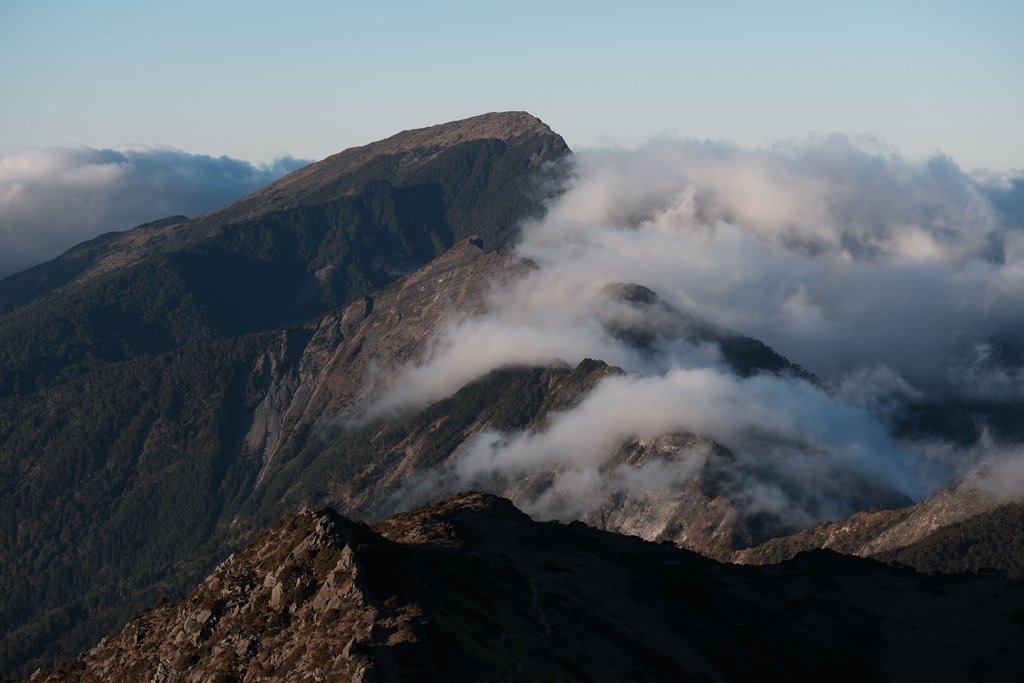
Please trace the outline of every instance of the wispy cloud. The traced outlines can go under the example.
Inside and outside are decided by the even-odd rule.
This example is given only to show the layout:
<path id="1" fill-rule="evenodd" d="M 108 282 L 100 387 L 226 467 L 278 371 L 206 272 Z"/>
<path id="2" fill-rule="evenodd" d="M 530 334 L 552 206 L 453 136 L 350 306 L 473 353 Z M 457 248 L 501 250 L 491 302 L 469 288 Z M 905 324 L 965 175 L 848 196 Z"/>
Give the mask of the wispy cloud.
<path id="1" fill-rule="evenodd" d="M 256 165 L 233 158 L 191 154 L 165 147 L 123 147 L 115 149 L 98 149 L 82 146 L 25 149 L 0 156 L 0 277 L 55 256 L 79 242 L 111 230 L 121 230 L 174 214 L 193 215 L 218 208 L 305 164 L 303 160 L 283 156 L 270 164 Z"/>
<path id="2" fill-rule="evenodd" d="M 613 150 L 580 155 L 577 183 L 551 210 L 546 220 L 527 231 L 520 252 L 548 268 L 588 269 L 590 276 L 641 282 L 687 312 L 757 337 L 821 375 L 832 377 L 867 365 L 888 364 L 913 382 L 929 383 L 939 378 L 949 355 L 965 344 L 1009 331 L 1020 332 L 1024 301 L 1024 233 L 1013 200 L 1021 179 L 970 177 L 944 156 L 917 162 L 859 147 L 843 137 L 766 150 L 746 151 L 719 144 L 659 140 L 637 150 Z"/>
<path id="3" fill-rule="evenodd" d="M 462 487 L 492 475 L 516 477 L 526 472 L 557 472 L 554 492 L 576 502 L 577 512 L 596 506 L 585 491 L 610 490 L 602 463 L 624 440 L 676 430 L 689 431 L 727 446 L 738 459 L 751 504 L 805 524 L 852 511 L 872 488 L 919 497 L 986 458 L 986 449 L 960 450 L 960 459 L 936 458 L 939 448 L 897 443 L 878 414 L 923 396 L 999 400 L 1024 397 L 1014 349 L 1024 349 L 1024 240 L 1020 176 L 970 176 L 944 155 L 916 161 L 839 136 L 760 150 L 746 150 L 720 143 L 658 139 L 639 148 L 585 151 L 576 155 L 572 180 L 542 221 L 526 226 L 517 253 L 538 265 L 514 284 L 494 288 L 486 312 L 442 328 L 422 359 L 400 370 L 373 408 L 379 411 L 439 399 L 479 374 L 504 365 L 601 358 L 637 375 L 605 380 L 581 406 L 555 418 L 541 433 L 484 436 L 464 447 L 447 475 Z M 608 323 L 627 314 L 605 295 L 608 283 L 633 282 L 647 286 L 684 313 L 758 338 L 824 379 L 826 390 L 781 377 L 737 378 L 706 346 L 678 341 L 640 352 L 609 332 Z"/>
<path id="4" fill-rule="evenodd" d="M 467 445 L 453 469 L 459 488 L 478 486 L 496 471 L 514 478 L 541 471 L 557 472 L 548 495 L 556 500 L 524 501 L 527 507 L 549 515 L 554 504 L 578 517 L 592 511 L 605 500 L 590 487 L 608 488 L 606 479 L 635 474 L 629 466 L 609 473 L 604 464 L 625 442 L 679 432 L 698 435 L 728 448 L 735 458 L 730 464 L 735 480 L 742 485 L 743 508 L 748 512 L 769 512 L 793 526 L 805 526 L 820 520 L 850 514 L 871 497 L 864 492 L 875 490 L 875 501 L 897 492 L 917 498 L 929 492 L 920 461 L 897 444 L 865 409 L 842 403 L 805 381 L 767 376 L 740 379 L 717 366 L 693 369 L 675 369 L 658 376 L 620 376 L 607 378 L 576 408 L 556 416 L 544 431 L 511 435 L 485 433 Z M 626 482 L 626 489 L 638 486 L 644 490 L 681 481 L 674 471 L 695 475 L 694 462 L 685 458 L 647 464 L 659 467 L 658 477 Z"/>

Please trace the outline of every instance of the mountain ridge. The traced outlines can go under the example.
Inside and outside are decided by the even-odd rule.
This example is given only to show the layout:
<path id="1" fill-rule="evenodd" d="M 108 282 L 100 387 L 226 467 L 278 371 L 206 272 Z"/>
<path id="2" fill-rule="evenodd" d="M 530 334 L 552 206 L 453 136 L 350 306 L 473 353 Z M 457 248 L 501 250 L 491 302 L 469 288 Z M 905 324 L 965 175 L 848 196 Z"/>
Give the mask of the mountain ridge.
<path id="1" fill-rule="evenodd" d="M 556 159 L 571 151 L 562 138 L 539 119 L 524 111 L 509 112 L 493 112 L 456 121 L 403 131 L 382 140 L 344 150 L 292 172 L 226 207 L 205 214 L 200 217 L 218 224 L 228 217 L 232 220 L 244 219 L 255 213 L 288 209 L 293 204 L 312 194 L 326 192 L 342 197 L 353 192 L 353 187 L 344 180 L 376 162 L 375 174 L 385 169 L 399 178 L 406 178 L 449 149 L 467 144 L 493 142 L 506 146 L 529 145 L 532 149 L 527 167 L 533 168 L 547 160 Z"/>
<path id="2" fill-rule="evenodd" d="M 456 121 L 421 128 L 405 130 L 376 142 L 350 148 L 296 170 L 249 195 L 274 194 L 325 175 L 339 176 L 350 172 L 370 159 L 379 156 L 414 153 L 434 154 L 436 150 L 478 140 L 498 140 L 508 143 L 513 143 L 530 136 L 558 136 L 539 119 L 524 111 L 509 111 L 488 113 Z"/>
<path id="3" fill-rule="evenodd" d="M 217 211 L 187 220 L 158 221 L 123 233 L 108 234 L 44 264 L 0 282 L 0 396 L 28 392 L 69 379 L 91 369 L 140 354 L 163 352 L 188 341 L 222 338 L 300 324 L 376 290 L 434 258 L 462 239 L 475 235 L 486 249 L 503 249 L 516 237 L 519 221 L 542 214 L 544 198 L 557 189 L 555 162 L 571 152 L 560 136 L 526 113 L 484 116 L 402 134 L 310 165 L 270 186 Z"/>
<path id="4" fill-rule="evenodd" d="M 390 517 L 370 526 L 349 520 L 328 509 L 304 509 L 280 521 L 222 563 L 180 602 L 156 605 L 79 657 L 36 672 L 29 681 L 120 680 L 325 680 L 388 681 L 422 677 L 427 671 L 440 680 L 481 680 L 585 678 L 591 680 L 750 680 L 753 676 L 805 680 L 920 680 L 971 676 L 1007 680 L 1024 661 L 1019 642 L 1024 586 L 991 576 L 931 578 L 866 560 L 817 550 L 770 569 L 724 565 L 680 549 L 571 524 L 533 522 L 507 500 L 479 493 L 463 493 L 434 505 Z"/>
<path id="5" fill-rule="evenodd" d="M 1024 501 L 997 496 L 979 482 L 977 473 L 973 472 L 910 506 L 887 509 L 859 511 L 847 519 L 826 523 L 786 536 L 770 539 L 762 544 L 733 551 L 725 556 L 731 561 L 744 564 L 766 564 L 784 561 L 809 550 L 829 549 L 846 554 L 904 563 L 923 571 L 946 572 L 993 570 L 1013 578 L 1024 579 Z M 938 546 L 948 546 L 939 553 Z"/>

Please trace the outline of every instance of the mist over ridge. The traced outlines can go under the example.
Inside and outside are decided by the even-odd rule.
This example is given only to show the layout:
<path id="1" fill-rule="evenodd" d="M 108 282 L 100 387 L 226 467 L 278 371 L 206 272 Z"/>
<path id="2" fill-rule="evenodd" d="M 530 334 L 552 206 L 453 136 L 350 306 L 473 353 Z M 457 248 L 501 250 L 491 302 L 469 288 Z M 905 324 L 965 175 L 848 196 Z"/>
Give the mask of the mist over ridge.
<path id="1" fill-rule="evenodd" d="M 828 380 L 869 365 L 888 365 L 911 382 L 932 386 L 943 381 L 940 365 L 963 346 L 1005 336 L 1020 342 L 1019 320 L 1024 302 L 1024 236 L 1018 207 L 1006 199 L 1024 193 L 1020 178 L 974 178 L 941 155 L 921 162 L 861 149 L 842 136 L 761 151 L 747 151 L 716 143 L 660 140 L 635 150 L 583 151 L 576 155 L 575 183 L 552 207 L 546 220 L 526 230 L 518 253 L 571 278 L 573 266 L 588 276 L 643 283 L 686 312 L 759 338 Z"/>
<path id="2" fill-rule="evenodd" d="M 521 505 L 541 516 L 581 515 L 616 490 L 671 486 L 693 468 L 684 458 L 650 478 L 601 468 L 624 440 L 680 430 L 713 439 L 735 454 L 751 509 L 769 511 L 801 527 L 859 510 L 864 489 L 894 490 L 918 500 L 986 461 L 1001 471 L 1016 471 L 1022 447 L 988 440 L 968 448 L 931 437 L 922 441 L 892 436 L 892 421 L 908 400 L 1016 401 L 1024 398 L 1019 350 L 1024 348 L 1024 253 L 1019 178 L 965 173 L 944 155 L 916 162 L 834 136 L 760 150 L 745 150 L 723 143 L 658 138 L 636 149 L 582 150 L 571 158 L 569 180 L 542 220 L 525 225 L 515 253 L 535 266 L 511 283 L 503 280 L 488 295 L 487 312 L 443 326 L 420 360 L 403 368 L 370 403 L 370 416 L 430 403 L 495 368 L 600 359 L 631 373 L 627 378 L 608 378 L 575 409 L 553 416 L 542 433 L 482 433 L 463 446 L 450 470 L 411 485 L 453 491 L 546 470 L 557 472 L 551 490 Z M 643 284 L 683 315 L 759 339 L 817 375 L 823 384 L 814 388 L 804 379 L 774 376 L 736 377 L 713 346 L 684 338 L 660 339 L 654 348 L 636 348 L 613 330 L 650 317 L 608 297 L 606 287 L 618 282 Z M 1003 483 L 999 495 L 1015 499 L 1024 487 Z"/>

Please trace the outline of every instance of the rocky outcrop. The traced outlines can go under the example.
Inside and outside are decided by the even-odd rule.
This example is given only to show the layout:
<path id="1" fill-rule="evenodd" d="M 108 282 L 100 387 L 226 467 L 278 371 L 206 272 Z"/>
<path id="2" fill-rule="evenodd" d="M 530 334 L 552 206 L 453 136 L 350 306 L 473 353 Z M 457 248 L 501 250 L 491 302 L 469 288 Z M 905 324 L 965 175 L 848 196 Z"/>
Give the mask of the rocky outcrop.
<path id="1" fill-rule="evenodd" d="M 391 627 L 386 641 L 397 644 L 416 616 L 415 610 L 391 610 L 370 595 L 365 572 L 356 556 L 357 539 L 371 535 L 369 531 L 327 510 L 303 510 L 272 528 L 243 551 L 220 564 L 207 579 L 182 602 L 151 609 L 119 633 L 103 641 L 79 662 L 32 678 L 46 680 L 74 678 L 112 680 L 161 681 L 208 680 L 227 673 L 253 680 L 360 680 L 371 663 L 366 648 L 384 626 L 377 620 L 387 620 Z"/>
<path id="2" fill-rule="evenodd" d="M 582 524 L 536 523 L 499 497 L 470 493 L 365 526 L 326 509 L 301 511 L 280 522 L 216 568 L 206 580 L 180 602 L 157 605 L 76 659 L 34 673 L 30 681 L 206 681 L 577 680 L 872 680 L 1011 680 L 1024 662 L 1019 644 L 1024 586 L 994 577 L 931 578 L 865 560 L 820 551 L 772 568 L 726 566 L 678 548 L 595 530 Z"/>
<path id="3" fill-rule="evenodd" d="M 483 250 L 477 241 L 467 238 L 430 263 L 371 296 L 364 297 L 319 319 L 310 328 L 310 333 L 295 362 L 275 365 L 268 359 L 268 383 L 251 428 L 245 438 L 247 444 L 259 451 L 265 465 L 260 480 L 280 450 L 292 445 L 288 440 L 309 426 L 336 417 L 355 406 L 357 400 L 372 388 L 386 386 L 391 372 L 420 355 L 430 337 L 445 324 L 481 312 L 487 290 L 483 283 L 496 282 L 502 277 L 512 277 L 520 266 L 510 255 Z"/>

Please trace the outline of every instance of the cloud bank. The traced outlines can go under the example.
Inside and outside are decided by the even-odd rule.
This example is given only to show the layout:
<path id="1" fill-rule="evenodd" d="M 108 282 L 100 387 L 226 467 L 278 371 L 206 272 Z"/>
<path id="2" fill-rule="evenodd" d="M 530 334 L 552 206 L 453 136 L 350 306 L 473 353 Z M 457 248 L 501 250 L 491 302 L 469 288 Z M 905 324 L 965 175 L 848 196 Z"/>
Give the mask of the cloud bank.
<path id="1" fill-rule="evenodd" d="M 192 215 L 216 209 L 309 162 L 285 156 L 261 166 L 237 159 L 191 154 L 163 147 L 125 147 L 114 149 L 98 149 L 82 146 L 25 149 L 0 156 L 0 278 L 53 257 L 75 244 L 111 230 L 124 230 L 139 224 L 177 214 Z"/>
<path id="2" fill-rule="evenodd" d="M 904 402 L 922 399 L 1024 401 L 1024 178 L 968 174 L 945 156 L 912 161 L 874 145 L 835 136 L 760 150 L 744 150 L 725 143 L 657 139 L 639 148 L 584 151 L 575 155 L 571 181 L 541 221 L 525 226 L 517 252 L 538 266 L 512 285 L 504 283 L 488 294 L 488 313 L 445 326 L 421 360 L 402 369 L 370 410 L 384 411 L 426 403 L 450 393 L 474 377 L 501 366 L 599 358 L 637 374 L 631 379 L 608 379 L 577 409 L 556 417 L 541 433 L 485 436 L 462 449 L 449 475 L 461 483 L 547 470 L 561 472 L 563 493 L 588 508 L 587 495 L 608 483 L 599 465 L 626 439 L 673 430 L 691 431 L 726 445 L 755 476 L 747 478 L 752 500 L 807 523 L 850 512 L 863 486 L 894 489 L 916 499 L 987 458 L 985 448 L 959 452 L 962 459 L 934 458 L 937 448 L 898 443 L 887 431 L 883 417 Z M 610 282 L 644 284 L 687 316 L 758 338 L 822 378 L 826 391 L 797 380 L 769 376 L 740 380 L 705 346 L 680 337 L 640 350 L 613 333 L 631 314 L 605 294 Z M 999 461 L 1021 457 L 1021 446 L 1007 445 Z"/>
<path id="3" fill-rule="evenodd" d="M 1019 342 L 1024 308 L 1024 232 L 1013 202 L 1004 198 L 1020 191 L 1020 179 L 973 179 L 944 156 L 916 162 L 859 147 L 843 137 L 763 151 L 746 151 L 720 144 L 660 141 L 634 151 L 613 150 L 580 155 L 576 183 L 552 208 L 546 220 L 528 230 L 519 252 L 546 267 L 586 269 L 591 276 L 643 283 L 681 309 L 712 322 L 753 335 L 823 377 L 834 378 L 866 366 L 887 365 L 913 383 L 935 387 L 944 380 L 942 365 L 967 346 L 997 337 Z"/>
<path id="4" fill-rule="evenodd" d="M 882 367 L 913 388 L 985 391 L 978 375 L 993 373 L 991 388 L 1013 391 L 1015 372 L 992 362 L 994 344 L 1014 355 L 1024 340 L 1024 179 L 972 176 L 941 155 L 918 163 L 857 145 L 842 136 L 801 144 L 751 152 L 719 143 L 659 140 L 635 150 L 600 150 L 576 154 L 574 180 L 541 222 L 527 226 L 517 252 L 540 266 L 515 285 L 503 285 L 490 299 L 489 314 L 446 328 L 404 382 L 406 392 L 435 398 L 488 369 L 504 364 L 597 356 L 630 369 L 644 369 L 602 332 L 600 292 L 610 281 L 645 284 L 679 309 L 702 320 L 758 338 L 825 379 L 834 381 Z M 436 385 L 435 393 L 417 390 L 428 374 Z"/>
<path id="5" fill-rule="evenodd" d="M 871 490 L 920 497 L 929 492 L 922 464 L 897 444 L 865 409 L 841 403 L 806 381 L 764 375 L 743 379 L 712 366 L 693 369 L 674 369 L 661 376 L 614 376 L 603 381 L 577 408 L 556 416 L 546 430 L 508 435 L 487 432 L 467 445 L 454 467 L 457 489 L 481 485 L 496 471 L 513 478 L 548 469 L 556 472 L 551 491 L 563 500 L 527 501 L 527 506 L 544 515 L 554 505 L 576 517 L 592 512 L 603 500 L 598 491 L 606 485 L 603 464 L 624 442 L 678 432 L 699 435 L 727 448 L 737 459 L 731 463 L 735 476 L 741 478 L 746 513 L 768 512 L 797 528 L 820 520 L 848 515 L 872 498 Z M 652 462 L 658 475 L 626 483 L 648 489 L 695 475 L 694 461 Z M 638 475 L 627 465 L 612 473 L 616 478 Z"/>

